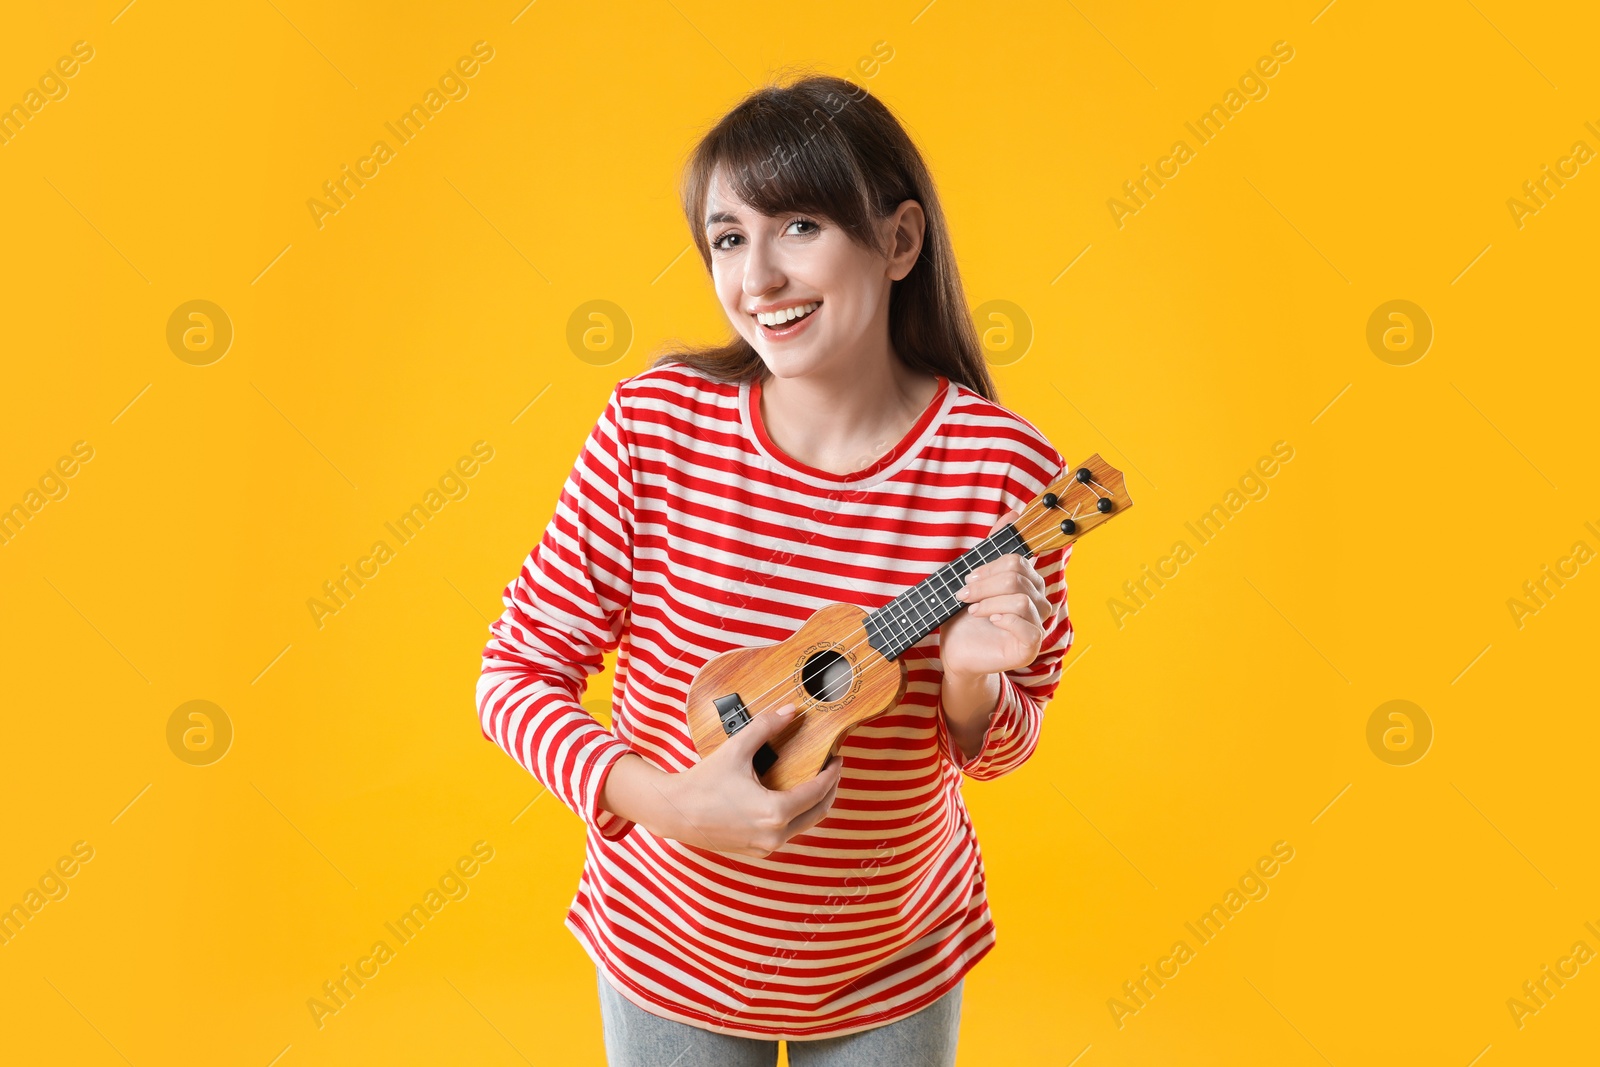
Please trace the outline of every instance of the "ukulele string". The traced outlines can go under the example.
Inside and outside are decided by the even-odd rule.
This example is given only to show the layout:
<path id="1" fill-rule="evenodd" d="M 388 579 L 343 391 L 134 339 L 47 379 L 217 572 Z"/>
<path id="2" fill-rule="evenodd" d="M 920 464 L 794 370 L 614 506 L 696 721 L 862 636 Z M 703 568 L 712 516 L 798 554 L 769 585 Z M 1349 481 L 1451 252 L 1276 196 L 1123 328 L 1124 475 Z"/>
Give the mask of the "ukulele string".
<path id="1" fill-rule="evenodd" d="M 825 684 L 824 695 L 817 697 L 806 697 L 797 703 L 795 719 L 797 719 L 816 706 L 833 701 L 832 689 Z M 1025 538 L 1055 524 L 1056 520 L 1052 518 L 1039 523 L 1030 522 L 1026 532 L 1018 530 Z M 779 683 L 746 703 L 747 710 L 777 690 L 784 683 Z M 870 638 L 864 641 L 859 641 L 845 650 L 846 655 L 857 651 L 865 644 L 870 644 Z M 869 663 L 860 672 L 864 678 L 877 665 Z M 1077 519 L 1079 505 L 1075 503 L 1072 512 L 1067 518 Z M 751 712 L 752 717 L 772 708 Z M 893 661 L 882 660 L 885 665 Z"/>
<path id="2" fill-rule="evenodd" d="M 810 710 L 833 699 L 831 684 L 825 683 L 824 696 L 814 697 L 807 696 L 797 703 L 794 719 L 798 719 Z M 1029 537 L 1057 524 L 1058 520 L 1048 516 L 1051 509 L 1047 509 L 1038 520 L 1029 520 L 1026 530 L 1018 530 L 1025 540 Z M 778 683 L 745 704 L 752 718 L 778 706 L 755 710 L 754 705 L 764 700 L 779 689 L 784 683 Z M 870 638 L 857 642 L 843 651 L 846 657 L 871 643 Z M 865 678 L 880 665 L 868 662 L 858 672 Z M 1078 503 L 1074 503 L 1072 513 L 1067 517 L 1075 521 L 1078 517 Z M 1111 493 L 1091 479 L 1090 483 L 1110 497 Z M 880 663 L 885 666 L 895 661 L 884 659 Z"/>
<path id="3" fill-rule="evenodd" d="M 810 710 L 822 704 L 831 702 L 833 698 L 832 689 L 825 687 L 823 696 L 814 697 L 808 696 L 797 702 L 795 717 L 796 721 Z M 886 666 L 895 661 L 885 659 L 877 663 L 868 662 L 858 671 L 863 678 L 867 677 L 880 666 Z M 782 686 L 781 682 L 757 697 L 746 705 L 747 707 L 764 699 Z M 864 645 L 870 644 L 870 637 L 845 649 L 845 654 L 854 653 Z M 1055 524 L 1054 520 L 1048 520 L 1036 528 L 1031 527 L 1023 536 L 1038 532 L 1045 527 Z M 1075 520 L 1077 516 L 1077 504 L 1069 517 Z M 773 708 L 767 708 L 760 711 L 752 711 L 752 717 Z"/>

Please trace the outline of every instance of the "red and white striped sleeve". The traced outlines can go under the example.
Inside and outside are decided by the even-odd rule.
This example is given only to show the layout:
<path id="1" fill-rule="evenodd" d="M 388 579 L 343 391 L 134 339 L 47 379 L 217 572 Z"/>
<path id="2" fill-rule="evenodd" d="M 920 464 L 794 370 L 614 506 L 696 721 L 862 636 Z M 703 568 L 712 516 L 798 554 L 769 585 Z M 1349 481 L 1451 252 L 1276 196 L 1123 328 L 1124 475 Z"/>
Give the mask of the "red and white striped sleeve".
<path id="1" fill-rule="evenodd" d="M 968 760 L 948 730 L 941 695 L 936 720 L 940 746 L 947 757 L 965 775 L 976 780 L 991 780 L 1016 769 L 1031 757 L 1039 742 L 1044 706 L 1053 698 L 1062 676 L 1062 661 L 1073 640 L 1073 628 L 1067 611 L 1065 566 L 1073 551 L 1070 544 L 1036 557 L 1035 568 L 1045 583 L 1046 596 L 1054 611 L 1044 622 L 1045 633 L 1038 656 L 1028 667 L 1000 673 L 1000 697 L 976 757 Z"/>
<path id="2" fill-rule="evenodd" d="M 1074 546 L 1070 543 L 1032 558 L 1035 569 L 1044 582 L 1046 597 L 1053 611 L 1043 621 L 1044 634 L 1038 655 L 1027 667 L 1000 673 L 1000 695 L 976 757 L 968 760 L 947 729 L 941 691 L 936 719 L 940 748 L 957 769 L 974 780 L 991 780 L 1018 768 L 1032 756 L 1039 742 L 1044 706 L 1053 698 L 1062 676 L 1062 662 L 1073 641 L 1073 627 L 1068 613 L 1066 567 Z M 1025 462 L 1019 459 L 996 510 L 1022 510 L 1066 469 L 1060 454 L 1035 430 L 1035 449 Z"/>
<path id="3" fill-rule="evenodd" d="M 629 443 L 620 407 L 622 382 L 618 384 L 573 465 L 542 538 L 503 593 L 504 612 L 490 627 L 491 639 L 485 647 L 475 695 L 481 730 L 594 829 L 609 839 L 622 836 L 634 823 L 599 807 L 603 779 L 615 762 L 632 751 L 579 704 L 590 676 L 603 668 L 603 656 L 619 646 L 631 603 L 633 544 L 633 485 Z"/>

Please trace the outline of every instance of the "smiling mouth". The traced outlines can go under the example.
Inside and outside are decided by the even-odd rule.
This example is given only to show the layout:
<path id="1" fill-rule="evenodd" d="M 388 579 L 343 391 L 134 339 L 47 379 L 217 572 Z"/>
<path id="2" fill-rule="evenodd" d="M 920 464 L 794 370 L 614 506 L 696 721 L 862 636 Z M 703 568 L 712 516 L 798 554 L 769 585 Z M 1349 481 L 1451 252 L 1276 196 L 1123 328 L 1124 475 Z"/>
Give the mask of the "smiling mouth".
<path id="1" fill-rule="evenodd" d="M 755 313 L 752 317 L 756 319 L 763 332 L 772 336 L 784 336 L 798 329 L 799 324 L 809 319 L 821 305 L 821 300 L 770 313 Z"/>

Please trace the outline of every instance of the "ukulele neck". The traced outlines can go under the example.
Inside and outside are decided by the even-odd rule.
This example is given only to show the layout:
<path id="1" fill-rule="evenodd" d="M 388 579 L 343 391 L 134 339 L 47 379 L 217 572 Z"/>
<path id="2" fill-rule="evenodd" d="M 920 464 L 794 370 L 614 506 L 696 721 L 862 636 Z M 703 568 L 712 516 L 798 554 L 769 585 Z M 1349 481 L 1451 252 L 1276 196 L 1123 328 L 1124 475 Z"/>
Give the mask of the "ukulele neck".
<path id="1" fill-rule="evenodd" d="M 1007 554 L 1018 554 L 1027 559 L 1032 553 L 1013 523 L 988 536 L 961 555 L 867 616 L 864 625 L 870 645 L 888 660 L 896 659 L 967 605 L 955 596 L 972 571 Z"/>

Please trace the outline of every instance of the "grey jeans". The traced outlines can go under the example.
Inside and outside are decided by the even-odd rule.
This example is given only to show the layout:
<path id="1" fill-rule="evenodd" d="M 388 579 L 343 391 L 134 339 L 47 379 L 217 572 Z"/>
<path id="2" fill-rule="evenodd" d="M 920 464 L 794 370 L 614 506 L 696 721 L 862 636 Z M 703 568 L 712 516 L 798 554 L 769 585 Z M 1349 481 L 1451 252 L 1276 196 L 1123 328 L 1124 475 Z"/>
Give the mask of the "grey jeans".
<path id="1" fill-rule="evenodd" d="M 777 1062 L 779 1041 L 747 1038 L 721 1034 L 646 1012 L 620 993 L 596 970 L 608 1067 L 773 1067 Z M 790 1067 L 878 1067 L 883 1064 L 910 1067 L 955 1067 L 963 979 L 945 995 L 909 1016 L 895 1022 L 844 1036 L 786 1042 Z"/>

